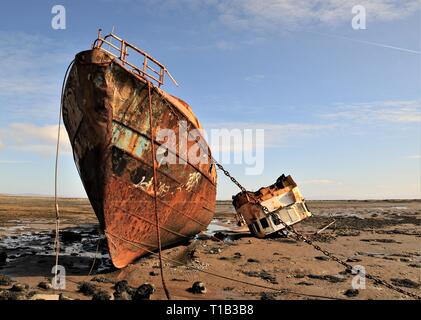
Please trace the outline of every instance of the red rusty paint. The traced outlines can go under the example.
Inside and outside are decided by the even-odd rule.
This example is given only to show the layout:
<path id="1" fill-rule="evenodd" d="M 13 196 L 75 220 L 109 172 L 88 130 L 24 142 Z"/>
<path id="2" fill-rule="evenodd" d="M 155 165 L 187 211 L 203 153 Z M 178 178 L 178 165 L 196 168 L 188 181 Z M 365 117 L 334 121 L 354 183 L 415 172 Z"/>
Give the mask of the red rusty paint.
<path id="1" fill-rule="evenodd" d="M 87 194 L 101 226 L 107 237 L 109 251 L 113 264 L 120 269 L 148 252 L 130 244 L 130 242 L 142 244 L 149 250 L 157 250 L 156 226 L 153 208 L 153 168 L 147 111 L 147 87 L 146 82 L 121 66 L 111 56 L 100 49 L 96 48 L 77 54 L 66 85 L 63 112 L 64 123 L 71 139 L 75 161 Z M 161 229 L 161 240 L 164 247 L 184 240 L 205 229 L 213 217 L 215 209 L 216 189 L 216 168 L 210 162 L 201 164 L 170 164 L 157 167 L 157 204 Z M 190 129 L 202 128 L 188 105 L 178 98 L 171 96 L 160 89 L 152 87 L 153 127 L 171 128 L 178 133 L 178 119 L 186 120 Z M 137 134 L 132 136 L 127 150 L 123 150 L 112 144 L 113 122 L 123 125 Z M 134 154 L 136 147 L 140 140 L 140 136 L 148 140 L 146 149 L 139 155 Z M 117 139 L 124 139 L 125 131 L 121 130 Z M 196 185 L 193 179 L 195 174 L 199 174 Z M 155 149 L 160 145 L 154 141 Z"/>

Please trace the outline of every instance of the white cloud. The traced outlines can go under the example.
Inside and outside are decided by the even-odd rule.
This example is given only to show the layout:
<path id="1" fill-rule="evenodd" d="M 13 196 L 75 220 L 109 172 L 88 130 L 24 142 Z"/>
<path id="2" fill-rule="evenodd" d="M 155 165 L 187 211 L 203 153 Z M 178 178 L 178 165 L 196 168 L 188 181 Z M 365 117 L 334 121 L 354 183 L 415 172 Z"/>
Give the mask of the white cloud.
<path id="1" fill-rule="evenodd" d="M 58 65 L 65 67 L 63 63 L 67 62 L 69 57 L 62 45 L 46 37 L 34 34 L 19 32 L 14 33 L 0 32 L 0 67 L 3 75 L 0 79 L 0 91 L 2 95 L 8 94 L 12 96 L 16 94 L 39 94 L 44 92 L 48 93 L 60 86 L 56 84 L 56 79 L 52 79 L 49 72 Z"/>
<path id="2" fill-rule="evenodd" d="M 315 0 L 311 1 L 305 0 L 235 0 L 231 1 L 219 1 L 214 4 L 219 11 L 219 20 L 231 27 L 236 29 L 265 30 L 275 30 L 279 31 L 280 26 L 287 29 L 293 29 L 302 26 L 317 24 L 325 24 L 332 25 L 344 23 L 351 23 L 353 15 L 351 10 L 354 5 L 363 5 L 366 9 L 367 15 L 371 21 L 390 21 L 402 19 L 411 14 L 419 10 L 420 0 Z"/>
<path id="3" fill-rule="evenodd" d="M 408 156 L 407 159 L 421 159 L 421 155 L 410 155 L 412 156 Z"/>
<path id="4" fill-rule="evenodd" d="M 3 141 L 7 141 L 7 144 L 3 147 L 16 151 L 33 153 L 44 156 L 50 156 L 54 154 L 56 150 L 56 146 L 58 125 L 51 125 L 39 126 L 28 123 L 13 123 L 5 128 L 0 128 L 0 136 Z M 67 154 L 71 153 L 71 147 L 67 133 L 64 127 L 62 127 L 60 138 L 61 152 Z"/>
<path id="5" fill-rule="evenodd" d="M 421 101 L 411 100 L 391 100 L 389 101 L 382 101 L 361 103 L 349 104 L 338 104 L 336 111 L 331 113 L 322 115 L 321 117 L 336 120 L 349 120 L 357 122 L 377 122 L 408 123 L 421 123 Z"/>

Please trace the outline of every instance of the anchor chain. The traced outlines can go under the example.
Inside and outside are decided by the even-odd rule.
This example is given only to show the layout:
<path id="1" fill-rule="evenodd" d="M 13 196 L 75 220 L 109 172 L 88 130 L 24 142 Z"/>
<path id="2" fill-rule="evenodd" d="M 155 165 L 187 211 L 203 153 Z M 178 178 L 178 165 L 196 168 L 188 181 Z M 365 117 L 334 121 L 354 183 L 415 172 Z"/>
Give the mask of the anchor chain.
<path id="1" fill-rule="evenodd" d="M 286 230 L 295 235 L 298 240 L 303 242 L 311 246 L 316 250 L 322 253 L 330 259 L 345 267 L 345 268 L 351 272 L 354 268 L 353 266 L 342 260 L 330 252 L 322 248 L 311 240 L 302 234 L 297 231 L 291 226 L 287 224 L 281 219 L 279 220 Z M 374 281 L 374 283 L 382 285 L 392 290 L 415 299 L 421 300 L 421 296 L 415 294 L 402 289 L 397 287 L 378 277 L 370 274 L 364 273 L 363 275 L 368 279 Z M 220 170 L 244 193 L 248 193 L 247 189 L 234 177 L 230 174 L 231 173 L 222 166 L 213 156 L 209 154 L 207 150 L 204 150 L 207 154 L 209 158 L 216 166 Z M 271 213 L 268 208 L 262 205 L 257 199 L 253 198 L 253 202 L 261 208 L 266 215 L 268 215 Z M 166 100 L 162 99 L 162 102 L 168 106 L 180 122 L 182 120 L 178 114 L 171 105 Z M 238 220 L 245 219 L 241 215 Z M 187 127 L 187 131 L 188 135 L 191 135 Z M 202 145 L 199 143 L 199 147 L 203 149 Z M 271 212 L 274 213 L 280 209 Z"/>

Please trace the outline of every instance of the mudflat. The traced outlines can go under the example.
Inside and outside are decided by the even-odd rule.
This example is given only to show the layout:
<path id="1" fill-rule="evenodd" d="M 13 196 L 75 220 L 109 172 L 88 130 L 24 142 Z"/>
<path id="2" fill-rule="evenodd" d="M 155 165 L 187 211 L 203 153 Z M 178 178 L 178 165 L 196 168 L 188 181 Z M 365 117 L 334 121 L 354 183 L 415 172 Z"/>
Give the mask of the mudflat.
<path id="1" fill-rule="evenodd" d="M 207 231 L 188 242 L 163 250 L 164 274 L 169 291 L 173 299 L 407 299 L 405 296 L 366 279 L 364 288 L 352 290 L 353 274 L 346 272 L 344 267 L 328 259 L 321 253 L 306 244 L 287 237 L 260 239 L 252 237 L 247 231 L 236 227 L 231 202 L 219 200 L 215 217 Z M 61 293 L 68 299 L 114 298 L 118 299 L 131 298 L 130 294 L 122 295 L 119 288 L 123 285 L 135 292 L 138 287 L 146 283 L 152 284 L 156 290 L 150 295 L 150 299 L 166 299 L 161 284 L 159 264 L 156 255 L 147 255 L 122 270 L 115 269 L 110 262 L 104 239 L 88 200 L 84 199 L 60 199 L 61 227 L 61 240 L 60 263 L 66 270 L 66 289 L 54 290 L 47 285 L 51 280 L 54 263 L 54 232 L 55 224 L 54 203 L 53 198 L 13 196 L 2 195 L 0 199 L 0 299 L 29 299 L 36 294 L 54 295 Z M 413 293 L 421 295 L 421 200 L 373 200 L 357 201 L 307 201 L 313 216 L 294 227 L 316 243 L 352 265 L 364 268 L 365 272 L 380 277 L 396 286 Z M 202 282 L 207 292 L 196 294 L 191 285 L 197 281 Z M 334 221 L 336 221 L 320 233 L 316 233 Z M 14 294 L 9 294 L 11 287 L 15 285 Z"/>

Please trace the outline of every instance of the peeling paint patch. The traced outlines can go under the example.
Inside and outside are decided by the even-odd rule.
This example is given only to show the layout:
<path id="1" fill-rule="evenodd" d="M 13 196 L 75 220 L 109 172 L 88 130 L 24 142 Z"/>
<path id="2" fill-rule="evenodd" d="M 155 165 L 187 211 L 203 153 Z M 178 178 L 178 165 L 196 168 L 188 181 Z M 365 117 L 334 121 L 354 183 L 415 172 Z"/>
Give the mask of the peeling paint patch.
<path id="1" fill-rule="evenodd" d="M 134 131 L 115 122 L 113 122 L 113 129 L 112 144 L 122 150 L 136 157 L 141 158 L 144 151 L 149 149 L 150 143 L 147 139 Z"/>

